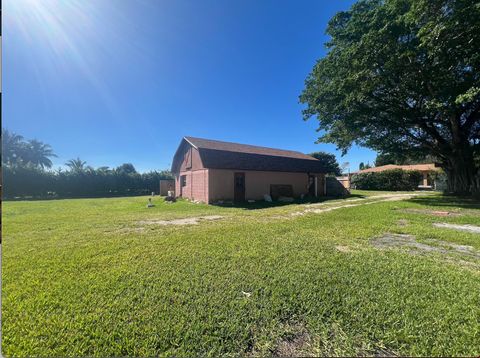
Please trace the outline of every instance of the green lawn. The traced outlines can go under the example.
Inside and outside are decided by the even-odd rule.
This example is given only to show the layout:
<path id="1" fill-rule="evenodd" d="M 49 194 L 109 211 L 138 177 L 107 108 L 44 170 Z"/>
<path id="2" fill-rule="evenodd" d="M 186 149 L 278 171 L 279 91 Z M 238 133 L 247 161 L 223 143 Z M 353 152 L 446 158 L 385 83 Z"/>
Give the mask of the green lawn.
<path id="1" fill-rule="evenodd" d="M 304 212 L 309 204 L 301 203 L 280 206 L 257 204 L 241 207 L 218 207 L 180 201 L 173 204 L 162 203 L 160 198 L 155 198 L 156 208 L 146 209 L 147 197 L 19 202 L 4 202 L 3 207 L 2 310 L 2 353 L 7 356 L 146 356 L 161 355 L 190 356 L 207 355 L 250 356 L 288 354 L 317 355 L 373 355 L 377 354 L 478 356 L 480 352 L 480 260 L 480 234 L 433 227 L 434 222 L 480 225 L 480 203 L 433 195 L 401 201 L 384 201 L 318 213 Z M 473 246 L 469 255 L 451 251 L 413 251 L 406 248 L 378 248 L 371 239 L 388 232 L 414 235 L 417 241 L 435 247 L 448 243 Z M 325 202 L 312 208 L 324 208 L 376 201 L 369 192 L 355 192 L 352 198 Z M 222 219 L 201 221 L 196 225 L 164 225 L 144 223 L 150 220 L 168 220 L 221 214 Z M 446 217 L 432 215 L 428 210 L 453 212 Z"/>

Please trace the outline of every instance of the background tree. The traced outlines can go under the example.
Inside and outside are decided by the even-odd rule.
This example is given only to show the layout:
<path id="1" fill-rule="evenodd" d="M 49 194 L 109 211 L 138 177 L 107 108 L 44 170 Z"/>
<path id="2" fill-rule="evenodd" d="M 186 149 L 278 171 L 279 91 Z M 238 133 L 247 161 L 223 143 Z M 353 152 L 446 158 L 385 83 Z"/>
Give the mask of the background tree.
<path id="1" fill-rule="evenodd" d="M 22 136 L 12 132 L 6 129 L 2 128 L 2 164 L 11 165 L 19 165 L 22 161 L 22 155 L 24 152 L 24 139 Z"/>
<path id="2" fill-rule="evenodd" d="M 84 172 L 86 168 L 86 161 L 81 160 L 78 156 L 76 159 L 72 159 L 66 162 L 65 165 L 70 168 L 71 171 L 78 172 Z"/>
<path id="3" fill-rule="evenodd" d="M 23 136 L 17 134 L 9 131 L 6 129 L 2 129 L 2 163 L 6 165 L 15 166 L 24 166 L 29 165 L 39 169 L 52 168 L 52 162 L 50 158 L 56 157 L 50 145 L 44 143 L 35 139 L 27 141 L 24 140 Z"/>
<path id="4" fill-rule="evenodd" d="M 391 164 L 401 165 L 422 164 L 429 163 L 429 164 L 437 162 L 436 158 L 432 157 L 431 155 L 427 155 L 423 157 L 411 157 L 403 155 L 392 154 L 388 153 L 379 153 L 376 158 L 375 162 L 375 166 L 381 166 Z"/>
<path id="5" fill-rule="evenodd" d="M 132 163 L 125 163 L 115 168 L 116 172 L 126 174 L 133 174 L 138 173 Z"/>
<path id="6" fill-rule="evenodd" d="M 341 172 L 344 174 L 346 174 L 348 170 L 348 175 L 350 172 L 350 168 L 349 170 L 350 164 L 349 162 L 343 162 L 341 165 Z"/>
<path id="7" fill-rule="evenodd" d="M 319 129 L 326 131 L 319 141 L 335 143 L 345 153 L 353 143 L 369 147 L 380 152 L 395 154 L 405 153 L 412 157 L 431 155 L 439 160 L 448 178 L 448 190 L 461 194 L 480 193 L 480 139 L 480 3 L 476 0 L 364 0 L 358 2 L 348 11 L 338 13 L 329 22 L 327 32 L 332 39 L 326 44 L 329 53 L 318 61 L 306 81 L 306 86 L 299 100 L 307 106 L 303 113 L 305 120 L 315 115 L 319 120 Z"/>
<path id="8" fill-rule="evenodd" d="M 366 164 L 362 162 L 359 165 L 359 170 L 362 170 L 371 168 L 371 165 L 367 162 Z"/>
<path id="9" fill-rule="evenodd" d="M 18 198 L 85 197 L 101 197 L 135 195 L 144 195 L 159 191 L 159 180 L 164 179 L 172 179 L 173 175 L 168 171 L 152 171 L 139 174 L 131 163 L 123 164 L 114 170 L 104 167 L 95 169 L 79 158 L 69 160 L 65 165 L 70 169 L 65 171 L 60 168 L 53 170 L 46 170 L 52 167 L 51 158 L 55 156 L 50 146 L 37 140 L 26 141 L 22 136 L 2 129 L 2 165 L 3 183 L 2 194 L 4 198 Z"/>
<path id="10" fill-rule="evenodd" d="M 50 145 L 44 143 L 34 139 L 28 141 L 26 145 L 25 156 L 26 156 L 25 161 L 32 164 L 33 166 L 38 167 L 43 169 L 47 168 L 51 168 L 53 163 L 50 158 L 52 157 L 56 157 Z"/>
<path id="11" fill-rule="evenodd" d="M 333 174 L 337 176 L 341 175 L 341 170 L 336 158 L 333 154 L 320 151 L 318 152 L 314 152 L 309 155 L 321 161 L 328 174 Z"/>
<path id="12" fill-rule="evenodd" d="M 398 156 L 394 155 L 396 154 L 384 153 L 378 153 L 374 163 L 376 167 L 377 166 L 382 166 L 390 164 L 399 164 L 398 161 Z"/>

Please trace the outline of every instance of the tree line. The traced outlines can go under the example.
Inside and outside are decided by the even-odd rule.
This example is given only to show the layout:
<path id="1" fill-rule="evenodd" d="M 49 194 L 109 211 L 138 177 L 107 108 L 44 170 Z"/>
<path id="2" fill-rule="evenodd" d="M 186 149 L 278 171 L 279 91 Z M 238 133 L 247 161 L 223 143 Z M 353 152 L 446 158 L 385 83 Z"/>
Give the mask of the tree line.
<path id="1" fill-rule="evenodd" d="M 114 168 L 104 167 L 94 168 L 79 158 L 72 159 L 65 163 L 67 169 L 52 170 L 52 158 L 57 157 L 50 145 L 37 140 L 26 140 L 20 135 L 2 128 L 2 173 L 3 177 L 2 194 L 4 199 L 25 198 L 55 198 L 98 197 L 137 195 L 144 195 L 152 192 L 159 193 L 159 179 L 169 179 L 173 178 L 172 174 L 167 170 L 139 173 L 131 163 L 126 163 Z"/>

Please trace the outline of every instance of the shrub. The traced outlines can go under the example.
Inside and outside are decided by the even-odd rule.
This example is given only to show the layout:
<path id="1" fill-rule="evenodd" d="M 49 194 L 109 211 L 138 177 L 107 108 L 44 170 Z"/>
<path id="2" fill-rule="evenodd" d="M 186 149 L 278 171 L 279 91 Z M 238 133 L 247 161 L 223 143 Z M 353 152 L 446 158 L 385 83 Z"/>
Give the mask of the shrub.
<path id="1" fill-rule="evenodd" d="M 378 190 L 401 191 L 416 190 L 423 177 L 422 173 L 418 171 L 407 171 L 400 169 L 393 169 L 380 172 L 374 172 L 354 174 L 352 177 L 351 184 L 355 189 L 370 190 Z"/>

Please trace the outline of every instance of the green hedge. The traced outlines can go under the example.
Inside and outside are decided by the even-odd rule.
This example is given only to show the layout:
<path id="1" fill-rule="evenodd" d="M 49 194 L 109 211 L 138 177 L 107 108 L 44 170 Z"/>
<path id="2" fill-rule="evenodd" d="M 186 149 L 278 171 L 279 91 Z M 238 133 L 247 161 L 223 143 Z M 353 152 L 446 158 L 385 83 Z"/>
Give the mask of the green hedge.
<path id="1" fill-rule="evenodd" d="M 367 190 L 377 190 L 400 191 L 416 190 L 423 177 L 422 173 L 418 171 L 407 171 L 400 169 L 393 169 L 380 172 L 374 172 L 354 174 L 352 177 L 351 182 L 352 187 L 356 189 Z"/>
<path id="2" fill-rule="evenodd" d="M 91 170 L 80 172 L 69 171 L 59 172 L 47 171 L 32 167 L 13 167 L 3 166 L 3 199 L 9 199 L 36 198 L 40 199 L 47 198 L 103 197 L 137 195 L 146 195 L 152 192 L 159 193 L 159 179 L 172 179 L 172 175 L 166 171 L 159 172 L 155 171 L 144 173 L 125 173 L 113 171 L 104 172 L 96 170 Z"/>

